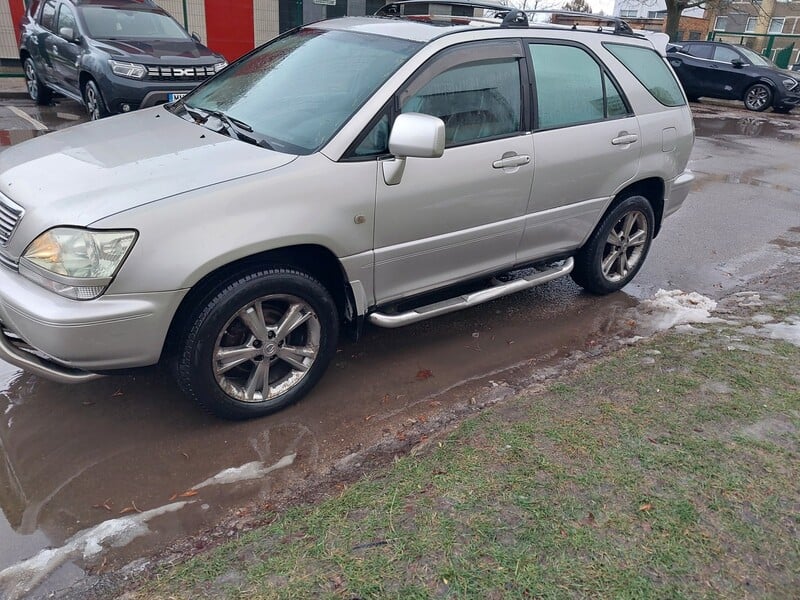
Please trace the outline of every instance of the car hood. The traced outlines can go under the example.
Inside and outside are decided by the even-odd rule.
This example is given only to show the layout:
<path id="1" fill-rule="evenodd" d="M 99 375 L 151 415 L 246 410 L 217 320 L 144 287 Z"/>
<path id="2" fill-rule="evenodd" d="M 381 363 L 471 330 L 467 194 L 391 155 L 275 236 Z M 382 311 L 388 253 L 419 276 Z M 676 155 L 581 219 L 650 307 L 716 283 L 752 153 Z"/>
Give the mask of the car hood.
<path id="1" fill-rule="evenodd" d="M 157 64 L 161 63 L 178 64 L 195 61 L 199 59 L 208 59 L 202 62 L 214 62 L 223 58 L 206 47 L 192 39 L 186 40 L 140 40 L 102 39 L 94 41 L 95 47 L 107 53 L 113 58 L 135 60 L 149 64 Z"/>
<path id="2" fill-rule="evenodd" d="M 294 160 L 297 156 L 272 151 L 221 135 L 172 114 L 162 106 L 89 123 L 52 133 L 12 147 L 0 154 L 0 191 L 25 209 L 25 214 L 7 250 L 17 256 L 31 240 L 45 229 L 58 225 L 89 225 L 102 218 L 148 203 L 208 186 L 277 168 Z"/>

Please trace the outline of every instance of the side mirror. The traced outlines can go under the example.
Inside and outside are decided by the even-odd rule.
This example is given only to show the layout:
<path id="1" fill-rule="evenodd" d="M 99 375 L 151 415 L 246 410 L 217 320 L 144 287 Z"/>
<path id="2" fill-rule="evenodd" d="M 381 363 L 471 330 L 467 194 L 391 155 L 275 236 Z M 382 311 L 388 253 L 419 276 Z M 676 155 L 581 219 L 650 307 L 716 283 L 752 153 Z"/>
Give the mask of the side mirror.
<path id="1" fill-rule="evenodd" d="M 191 34 L 191 38 L 195 40 L 196 42 L 201 43 L 202 43 L 200 37 L 197 33 L 193 31 Z"/>
<path id="2" fill-rule="evenodd" d="M 745 64 L 741 59 L 733 59 L 732 58 L 731 63 L 734 68 L 742 68 L 746 65 Z"/>
<path id="3" fill-rule="evenodd" d="M 418 113 L 406 113 L 400 115 L 396 118 L 389 137 L 389 151 L 398 158 L 414 157 L 421 158 L 437 158 L 442 156 L 445 145 L 445 126 L 442 120 L 434 116 Z"/>
<path id="4" fill-rule="evenodd" d="M 79 36 L 76 35 L 73 28 L 66 27 L 62 27 L 59 31 L 59 35 L 63 38 L 70 42 L 76 43 L 80 41 Z"/>

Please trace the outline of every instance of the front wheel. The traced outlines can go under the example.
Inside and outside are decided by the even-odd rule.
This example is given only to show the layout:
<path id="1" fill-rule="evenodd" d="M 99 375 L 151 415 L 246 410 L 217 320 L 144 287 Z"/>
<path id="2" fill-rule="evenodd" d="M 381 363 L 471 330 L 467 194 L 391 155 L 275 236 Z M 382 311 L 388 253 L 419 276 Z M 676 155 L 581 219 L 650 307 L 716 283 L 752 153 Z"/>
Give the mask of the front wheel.
<path id="1" fill-rule="evenodd" d="M 641 267 L 648 253 L 653 236 L 655 219 L 651 204 L 645 197 L 636 195 L 626 198 L 604 217 L 591 236 L 575 257 L 575 265 L 571 275 L 575 282 L 589 292 L 596 294 L 607 294 L 621 289 L 633 278 Z"/>
<path id="2" fill-rule="evenodd" d="M 196 314 L 179 346 L 177 371 L 178 381 L 183 390 L 205 409 L 222 418 L 245 419 L 273 413 L 297 401 L 310 391 L 322 376 L 335 352 L 338 338 L 338 313 L 332 297 L 322 284 L 310 275 L 300 271 L 276 268 L 252 273 L 226 285 Z"/>
<path id="3" fill-rule="evenodd" d="M 91 120 L 99 120 L 109 114 L 97 84 L 92 80 L 88 80 L 85 85 L 83 94 L 85 106 L 88 114 Z"/>
<path id="4" fill-rule="evenodd" d="M 752 111 L 761 112 L 767 109 L 772 103 L 773 94 L 771 89 L 768 85 L 761 83 L 756 83 L 745 91 L 744 102 L 745 108 Z"/>

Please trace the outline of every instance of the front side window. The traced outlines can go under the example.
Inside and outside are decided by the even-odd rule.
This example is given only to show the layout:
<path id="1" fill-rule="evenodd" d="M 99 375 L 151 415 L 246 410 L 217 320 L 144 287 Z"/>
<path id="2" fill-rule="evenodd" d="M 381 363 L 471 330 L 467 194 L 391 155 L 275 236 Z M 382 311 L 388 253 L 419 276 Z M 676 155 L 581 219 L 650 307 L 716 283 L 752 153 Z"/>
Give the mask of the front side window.
<path id="1" fill-rule="evenodd" d="M 724 46 L 716 46 L 714 50 L 713 60 L 721 62 L 730 63 L 734 60 L 741 60 L 739 53 L 732 49 Z"/>
<path id="2" fill-rule="evenodd" d="M 672 107 L 685 105 L 685 101 L 679 84 L 661 56 L 653 49 L 625 44 L 609 43 L 603 43 L 604 47 L 610 52 L 631 72 L 656 100 L 665 106 Z"/>
<path id="3" fill-rule="evenodd" d="M 73 30 L 73 32 L 77 33 L 77 26 L 75 17 L 71 9 L 67 5 L 62 4 L 59 10 L 56 31 L 60 32 L 62 28 L 68 28 Z"/>
<path id="4" fill-rule="evenodd" d="M 89 36 L 96 39 L 142 39 L 185 40 L 190 38 L 175 20 L 167 15 L 150 10 L 124 9 L 100 6 L 82 6 L 80 10 Z"/>
<path id="5" fill-rule="evenodd" d="M 48 0 L 43 7 L 40 19 L 41 26 L 51 31 L 54 31 L 55 11 L 56 9 L 55 4 L 55 0 Z"/>
<path id="6" fill-rule="evenodd" d="M 521 84 L 519 62 L 513 58 L 480 61 L 459 65 L 436 76 L 412 96 L 405 100 L 401 108 L 402 112 L 416 112 L 436 116 L 445 122 L 446 147 L 515 133 L 521 130 Z"/>
<path id="7" fill-rule="evenodd" d="M 275 40 L 224 71 L 191 93 L 177 107 L 221 113 L 241 124 L 245 124 L 248 132 L 274 150 L 295 154 L 310 154 L 328 142 L 340 128 L 372 95 L 421 45 L 417 42 L 351 31 L 326 30 L 308 27 Z M 379 143 L 380 134 L 376 134 L 374 144 Z"/>
<path id="8" fill-rule="evenodd" d="M 581 48 L 565 45 L 534 43 L 528 45 L 534 72 L 538 129 L 544 129 L 576 125 L 628 114 L 627 108 L 620 93 L 592 56 Z"/>

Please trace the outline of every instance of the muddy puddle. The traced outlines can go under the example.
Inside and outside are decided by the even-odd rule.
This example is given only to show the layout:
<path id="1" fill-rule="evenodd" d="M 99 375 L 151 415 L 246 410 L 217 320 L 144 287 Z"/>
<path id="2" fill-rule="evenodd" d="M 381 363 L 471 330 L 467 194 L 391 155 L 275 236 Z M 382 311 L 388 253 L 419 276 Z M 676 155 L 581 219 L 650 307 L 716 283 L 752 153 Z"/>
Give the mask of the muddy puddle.
<path id="1" fill-rule="evenodd" d="M 54 564 L 31 563 L 47 580 L 40 591 L 60 587 L 81 574 L 84 567 L 117 566 L 153 548 L 215 524 L 233 508 L 253 500 L 267 504 L 272 494 L 330 466 L 345 456 L 402 433 L 407 424 L 469 402 L 475 386 L 485 385 L 487 378 L 514 378 L 508 366 L 528 362 L 534 367 L 552 365 L 575 349 L 590 348 L 620 331 L 621 315 L 636 302 L 622 292 L 601 299 L 582 294 L 572 282 L 566 279 L 477 308 L 398 330 L 368 329 L 362 342 L 342 344 L 328 374 L 308 398 L 275 416 L 244 423 L 224 422 L 205 415 L 178 393 L 166 371 L 153 369 L 128 377 L 112 377 L 72 388 L 50 383 L 7 366 L 0 367 L 0 585 L 10 586 L 35 580 L 11 566 L 36 555 L 43 547 L 61 548 Z M 121 529 L 133 527 L 135 535 L 104 531 L 110 537 L 94 539 L 91 529 L 113 518 Z M 145 515 L 136 527 L 122 519 Z M 120 546 L 94 554 L 86 548 Z M 175 511 L 165 508 L 183 502 Z M 527 376 L 531 368 L 517 370 Z"/>
<path id="2" fill-rule="evenodd" d="M 796 128 L 797 122 L 789 120 L 785 121 L 752 116 L 736 117 L 698 117 L 694 119 L 696 136 L 701 137 L 714 137 L 724 135 L 732 135 L 752 137 L 760 137 L 776 139 L 784 141 L 792 141 L 797 140 L 800 133 Z"/>

